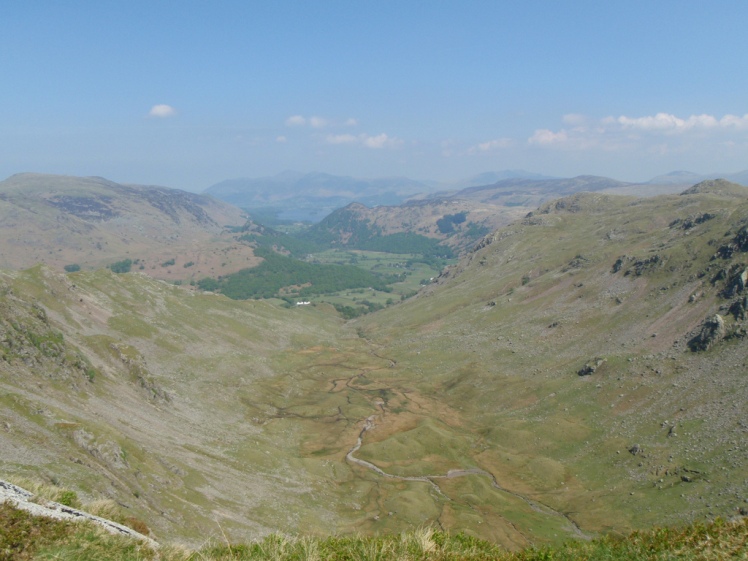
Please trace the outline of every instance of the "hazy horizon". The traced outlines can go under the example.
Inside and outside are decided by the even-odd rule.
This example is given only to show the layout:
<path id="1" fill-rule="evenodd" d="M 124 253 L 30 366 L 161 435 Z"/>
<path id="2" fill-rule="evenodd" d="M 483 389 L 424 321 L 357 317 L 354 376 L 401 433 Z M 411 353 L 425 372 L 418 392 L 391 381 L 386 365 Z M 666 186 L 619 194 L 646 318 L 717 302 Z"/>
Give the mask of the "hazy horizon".
<path id="1" fill-rule="evenodd" d="M 679 169 L 701 174 L 738 172 L 748 168 L 748 111 L 745 94 L 748 78 L 739 70 L 748 42 L 742 27 L 748 4 L 724 1 L 707 6 L 697 2 L 603 4 L 581 1 L 560 4 L 471 2 L 433 5 L 387 2 L 372 4 L 279 2 L 264 6 L 231 1 L 181 7 L 136 1 L 121 5 L 16 4 L 6 9 L 0 27 L 6 40 L 0 68 L 8 83 L 0 107 L 0 177 L 26 171 L 104 177 L 123 183 L 159 184 L 197 192 L 229 178 L 272 176 L 289 169 L 362 177 L 404 176 L 415 180 L 452 181 L 491 171 L 519 169 L 550 176 L 600 175 L 637 183 Z"/>

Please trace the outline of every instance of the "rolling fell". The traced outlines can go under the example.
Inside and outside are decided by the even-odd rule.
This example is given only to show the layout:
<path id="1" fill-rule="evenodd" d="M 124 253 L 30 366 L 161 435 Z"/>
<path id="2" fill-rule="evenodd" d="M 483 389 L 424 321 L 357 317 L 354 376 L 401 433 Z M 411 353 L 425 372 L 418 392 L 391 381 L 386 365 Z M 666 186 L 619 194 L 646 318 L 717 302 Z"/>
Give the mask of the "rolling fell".
<path id="1" fill-rule="evenodd" d="M 0 182 L 0 236 L 3 240 L 0 262 L 1 268 L 22 269 L 42 262 L 57 269 L 75 270 L 110 266 L 115 263 L 128 263 L 128 267 L 158 278 L 180 281 L 233 272 L 258 263 L 250 247 L 237 242 L 229 226 L 243 226 L 248 220 L 238 208 L 209 197 L 163 187 L 123 185 L 96 176 L 88 178 L 25 173 L 15 175 Z"/>
<path id="2" fill-rule="evenodd" d="M 117 275 L 105 270 L 63 274 L 41 266 L 2 274 L 0 281 L 0 382 L 0 443 L 3 472 L 59 480 L 83 495 L 117 499 L 152 528 L 156 537 L 188 541 L 224 532 L 233 539 L 258 537 L 274 532 L 386 534 L 428 525 L 481 537 L 511 549 L 740 514 L 748 495 L 746 400 L 746 288 L 748 252 L 748 189 L 714 180 L 680 194 L 645 199 L 584 192 L 550 202 L 489 235 L 412 299 L 346 323 L 327 305 L 285 308 L 277 300 L 234 302 L 220 295 L 195 293 L 136 273 Z"/>

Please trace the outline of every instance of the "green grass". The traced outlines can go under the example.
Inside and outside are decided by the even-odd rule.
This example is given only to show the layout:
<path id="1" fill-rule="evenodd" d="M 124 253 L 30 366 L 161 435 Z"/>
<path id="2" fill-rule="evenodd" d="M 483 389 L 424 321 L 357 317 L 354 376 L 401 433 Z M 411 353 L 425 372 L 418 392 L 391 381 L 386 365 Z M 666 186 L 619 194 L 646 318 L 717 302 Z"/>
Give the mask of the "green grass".
<path id="1" fill-rule="evenodd" d="M 198 561 L 361 561 L 390 560 L 415 561 L 562 561 L 703 560 L 744 559 L 748 554 L 748 525 L 745 519 L 733 522 L 719 520 L 676 528 L 659 528 L 623 536 L 607 536 L 589 541 L 570 541 L 554 547 L 531 548 L 509 551 L 487 541 L 463 534 L 451 534 L 426 528 L 378 536 L 333 536 L 327 537 L 270 535 L 252 543 L 228 543 L 220 533 L 196 551 L 164 543 L 158 549 L 137 540 L 112 535 L 88 523 L 79 523 L 34 517 L 7 504 L 0 506 L 0 561 L 22 561 L 36 559 L 118 561 L 125 560 Z"/>
<path id="2" fill-rule="evenodd" d="M 346 320 L 396 303 L 413 295 L 425 284 L 438 275 L 445 260 L 425 262 L 419 254 L 395 254 L 377 251 L 331 249 L 315 252 L 306 260 L 293 259 L 276 253 L 265 245 L 257 248 L 256 253 L 266 259 L 260 266 L 218 279 L 206 278 L 197 283 L 202 290 L 217 291 L 235 299 L 282 297 L 292 304 L 294 300 L 307 300 L 317 303 L 331 303 Z"/>
<path id="3" fill-rule="evenodd" d="M 333 249 L 313 254 L 312 260 L 322 264 L 353 264 L 367 271 L 386 276 L 398 275 L 400 280 L 390 284 L 387 291 L 365 288 L 343 290 L 335 293 L 312 297 L 310 301 L 319 303 L 326 302 L 334 305 L 351 307 L 364 313 L 368 312 L 367 304 L 371 303 L 375 307 L 385 307 L 399 302 L 413 295 L 432 279 L 439 275 L 441 270 L 417 260 L 418 256 L 414 254 L 395 254 L 372 251 Z"/>
<path id="4" fill-rule="evenodd" d="M 77 493 L 69 489 L 52 484 L 43 483 L 36 479 L 34 479 L 17 476 L 8 478 L 10 482 L 25 489 L 33 494 L 35 501 L 52 501 L 75 508 L 81 508 L 82 505 L 78 497 Z"/>

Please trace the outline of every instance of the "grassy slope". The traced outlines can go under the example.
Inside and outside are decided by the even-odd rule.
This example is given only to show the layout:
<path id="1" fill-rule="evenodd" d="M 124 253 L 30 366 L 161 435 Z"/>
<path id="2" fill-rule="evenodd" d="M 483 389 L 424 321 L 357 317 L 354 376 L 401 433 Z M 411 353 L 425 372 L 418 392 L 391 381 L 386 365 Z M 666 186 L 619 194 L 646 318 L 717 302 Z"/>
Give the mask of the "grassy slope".
<path id="1" fill-rule="evenodd" d="M 62 332 L 71 354 L 79 350 L 97 371 L 92 382 L 82 373 L 40 353 L 31 346 L 18 350 L 2 363 L 1 416 L 6 430 L 0 431 L 4 472 L 32 472 L 69 483 L 86 495 L 114 496 L 147 521 L 158 534 L 187 537 L 217 531 L 217 519 L 231 532 L 238 528 L 257 536 L 276 528 L 323 527 L 335 515 L 334 498 L 312 496 L 327 474 L 317 474 L 298 457 L 298 430 L 285 419 L 285 407 L 302 388 L 316 385 L 282 369 L 300 348 L 315 347 L 322 353 L 340 339 L 335 315 L 311 315 L 302 310 L 286 310 L 265 302 L 235 302 L 219 296 L 192 294 L 141 275 L 79 274 L 66 278 L 39 267 L 4 279 L 4 301 L 27 332 L 45 333 L 50 328 L 33 315 L 32 301 L 46 311 L 52 332 Z M 293 403 L 303 408 L 302 397 Z"/>
<path id="2" fill-rule="evenodd" d="M 520 207 L 465 200 L 449 200 L 445 199 L 407 203 L 397 206 L 381 206 L 370 208 L 356 204 L 335 211 L 319 223 L 310 228 L 308 235 L 314 239 L 323 240 L 336 246 L 354 246 L 368 240 L 368 236 L 375 234 L 385 236 L 396 234 L 409 233 L 445 241 L 446 245 L 456 250 L 461 250 L 475 241 L 468 234 L 468 224 L 473 223 L 494 229 L 507 224 L 526 213 L 531 207 L 527 206 Z M 448 214 L 466 213 L 466 219 L 464 223 L 455 226 L 455 230 L 448 234 L 441 232 L 436 222 Z"/>
<path id="3" fill-rule="evenodd" d="M 412 409 L 411 431 L 399 430 L 397 417 L 383 420 L 379 436 L 363 446 L 361 457 L 393 458 L 392 466 L 404 473 L 427 470 L 431 466 L 476 466 L 491 472 L 505 486 L 570 515 L 582 528 L 593 531 L 623 530 L 717 515 L 731 515 L 748 498 L 745 427 L 741 417 L 745 394 L 746 345 L 742 340 L 725 341 L 709 352 L 694 354 L 684 346 L 690 332 L 725 303 L 708 280 L 721 268 L 746 258 L 740 254 L 725 262 L 709 258 L 748 218 L 746 199 L 698 194 L 637 201 L 597 195 L 578 195 L 566 200 L 566 209 L 553 207 L 499 232 L 491 244 L 472 254 L 430 291 L 407 303 L 358 321 L 359 327 L 395 361 L 403 384 L 453 411 L 453 417 L 440 417 L 442 434 L 430 429 L 434 421 Z M 643 258 L 659 254 L 665 264 L 641 275 L 610 272 L 620 255 Z M 689 230 L 668 226 L 674 219 L 709 211 L 718 216 Z M 579 377 L 576 371 L 596 356 L 607 360 L 593 376 Z M 443 452 L 405 457 L 398 450 L 434 450 L 449 441 Z M 627 450 L 638 443 L 645 452 L 634 456 Z M 476 493 L 474 509 L 487 508 Z"/>
<path id="4" fill-rule="evenodd" d="M 111 560 L 158 559 L 163 561 L 214 560 L 285 560 L 292 561 L 327 560 L 372 561 L 382 559 L 452 561 L 537 561 L 555 559 L 559 561 L 598 560 L 708 560 L 743 558 L 748 552 L 746 520 L 728 523 L 697 524 L 678 529 L 660 529 L 637 533 L 621 538 L 610 536 L 589 542 L 569 542 L 560 546 L 509 552 L 490 543 L 461 534 L 452 535 L 425 529 L 394 535 L 375 537 L 362 537 L 292 538 L 276 535 L 255 542 L 234 544 L 211 542 L 195 551 L 163 544 L 157 550 L 142 542 L 109 534 L 88 524 L 64 522 L 35 518 L 4 503 L 0 508 L 0 558 L 19 561 L 29 559 Z"/>
<path id="5" fill-rule="evenodd" d="M 689 353 L 683 345 L 685 335 L 722 304 L 708 280 L 725 262 L 708 259 L 748 213 L 742 199 L 706 194 L 644 201 L 583 194 L 507 228 L 416 299 L 344 326 L 325 306 L 287 310 L 268 302 L 235 302 L 216 295 L 196 295 L 137 274 L 83 273 L 62 277 L 40 268 L 3 277 L 2 303 L 35 333 L 62 332 L 69 352 L 79 351 L 96 371 L 94 379 L 31 346 L 2 363 L 0 437 L 3 470 L 58 478 L 84 495 L 116 497 L 153 528 L 157 536 L 196 541 L 225 532 L 233 539 L 265 535 L 268 531 L 383 534 L 430 524 L 474 534 L 514 549 L 577 537 L 572 521 L 586 533 L 626 530 L 732 513 L 747 496 L 742 404 L 745 400 L 745 344 L 739 340 L 726 341 L 704 354 Z M 639 275 L 610 271 L 619 255 L 645 257 L 660 254 L 665 265 Z M 387 477 L 346 459 L 368 417 L 372 423 L 356 456 L 397 477 Z M 718 216 L 689 230 L 668 226 L 674 218 L 709 211 Z M 579 377 L 575 372 L 597 355 L 607 359 L 593 376 Z M 461 477 L 440 477 L 458 469 L 491 472 L 463 472 Z M 32 301 L 46 312 L 48 324 L 39 318 Z M 626 450 L 636 443 L 644 452 L 635 456 Z M 697 274 L 711 265 L 712 271 L 702 279 Z"/>

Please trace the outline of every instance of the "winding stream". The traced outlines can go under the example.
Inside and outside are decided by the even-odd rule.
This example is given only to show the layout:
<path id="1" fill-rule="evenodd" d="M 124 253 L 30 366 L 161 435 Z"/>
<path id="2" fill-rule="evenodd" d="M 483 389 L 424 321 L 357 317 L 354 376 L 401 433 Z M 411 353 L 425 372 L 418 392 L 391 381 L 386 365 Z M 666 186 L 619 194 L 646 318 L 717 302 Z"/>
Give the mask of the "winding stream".
<path id="1" fill-rule="evenodd" d="M 388 473 L 372 463 L 353 456 L 362 446 L 365 433 L 375 427 L 374 420 L 377 415 L 372 415 L 367 418 L 355 444 L 345 456 L 348 461 L 370 470 L 383 477 L 403 481 L 423 482 L 431 485 L 436 492 L 447 500 L 450 500 L 441 490 L 434 480 L 455 478 L 473 475 L 485 476 L 491 478 L 491 485 L 498 490 L 517 498 L 523 501 L 534 511 L 547 515 L 563 518 L 570 527 L 570 532 L 583 539 L 591 539 L 569 516 L 546 505 L 533 500 L 525 496 L 502 487 L 498 482 L 493 474 L 480 468 L 460 469 L 449 470 L 446 474 L 411 476 L 400 476 Z"/>

